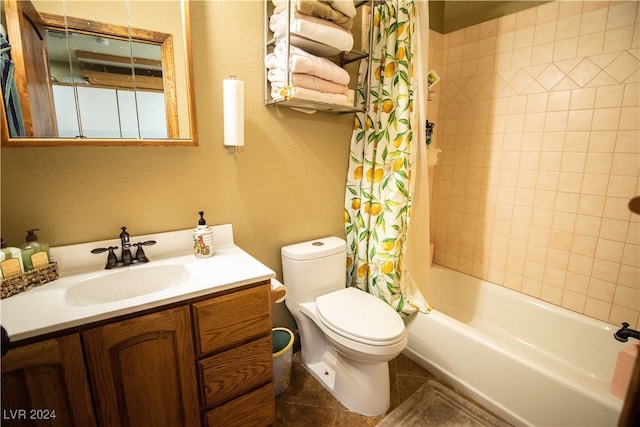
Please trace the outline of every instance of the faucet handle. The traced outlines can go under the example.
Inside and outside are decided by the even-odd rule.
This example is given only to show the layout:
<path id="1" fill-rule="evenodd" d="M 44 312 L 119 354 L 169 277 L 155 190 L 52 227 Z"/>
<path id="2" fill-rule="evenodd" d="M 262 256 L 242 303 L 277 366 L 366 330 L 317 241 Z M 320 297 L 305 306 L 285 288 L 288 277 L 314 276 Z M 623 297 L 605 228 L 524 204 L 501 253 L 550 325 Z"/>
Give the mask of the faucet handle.
<path id="1" fill-rule="evenodd" d="M 145 263 L 149 261 L 144 252 L 142 247 L 145 246 L 149 246 L 153 245 L 157 243 L 155 240 L 147 240 L 149 241 L 135 243 L 132 245 L 137 247 L 135 258 L 137 262 Z"/>
<path id="2" fill-rule="evenodd" d="M 98 254 L 103 253 L 107 251 L 109 251 L 109 252 L 105 269 L 109 269 L 115 267 L 117 264 L 117 258 L 114 251 L 119 247 L 116 246 L 110 246 L 106 248 L 96 248 L 92 250 L 91 251 L 92 254 Z"/>
<path id="3" fill-rule="evenodd" d="M 92 250 L 91 251 L 92 254 L 98 254 L 103 253 L 107 251 L 109 251 L 111 252 L 119 248 L 116 246 L 110 246 L 106 248 L 96 248 Z"/>

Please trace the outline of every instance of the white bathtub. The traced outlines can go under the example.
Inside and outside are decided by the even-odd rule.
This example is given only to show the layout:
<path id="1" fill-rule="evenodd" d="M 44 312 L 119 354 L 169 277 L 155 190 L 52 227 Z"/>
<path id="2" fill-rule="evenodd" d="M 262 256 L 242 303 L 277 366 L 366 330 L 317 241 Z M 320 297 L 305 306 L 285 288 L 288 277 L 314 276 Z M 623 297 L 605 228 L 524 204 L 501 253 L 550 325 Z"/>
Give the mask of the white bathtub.
<path id="1" fill-rule="evenodd" d="M 622 409 L 623 402 L 610 393 L 609 388 L 619 351 L 633 343 L 620 343 L 613 338 L 616 327 L 458 272 L 435 265 L 431 268 L 431 284 L 426 297 L 435 309 L 427 315 L 421 313 L 407 320 L 409 341 L 404 353 L 419 364 L 437 374 L 490 410 L 516 425 L 551 426 L 615 426 Z"/>

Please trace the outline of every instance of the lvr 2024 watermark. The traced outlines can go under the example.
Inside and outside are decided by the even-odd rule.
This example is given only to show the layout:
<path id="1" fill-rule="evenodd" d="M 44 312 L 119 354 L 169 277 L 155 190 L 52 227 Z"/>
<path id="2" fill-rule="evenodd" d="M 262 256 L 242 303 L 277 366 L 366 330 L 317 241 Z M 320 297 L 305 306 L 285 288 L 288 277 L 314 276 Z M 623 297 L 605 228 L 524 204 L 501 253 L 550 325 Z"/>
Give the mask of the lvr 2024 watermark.
<path id="1" fill-rule="evenodd" d="M 2 409 L 2 420 L 52 420 L 56 419 L 56 413 L 55 409 L 51 410 L 49 409 Z"/>

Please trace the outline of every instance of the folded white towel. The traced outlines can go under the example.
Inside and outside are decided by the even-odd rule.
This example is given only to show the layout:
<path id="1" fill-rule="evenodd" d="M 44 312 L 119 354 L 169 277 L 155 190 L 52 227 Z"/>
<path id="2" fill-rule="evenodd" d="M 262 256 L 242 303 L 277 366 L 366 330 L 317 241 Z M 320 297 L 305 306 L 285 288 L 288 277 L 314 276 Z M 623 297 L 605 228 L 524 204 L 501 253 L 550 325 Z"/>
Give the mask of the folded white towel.
<path id="1" fill-rule="evenodd" d="M 353 34 L 336 24 L 330 21 L 312 16 L 304 15 L 294 10 L 290 20 L 290 32 L 309 39 L 320 42 L 341 51 L 350 51 L 353 47 L 354 41 Z M 286 10 L 280 13 L 275 14 L 270 17 L 269 25 L 275 39 L 280 39 L 285 35 L 287 22 Z"/>
<path id="2" fill-rule="evenodd" d="M 303 14 L 317 17 L 329 20 L 346 29 L 351 30 L 353 23 L 353 18 L 347 16 L 341 12 L 333 8 L 326 2 L 318 0 L 292 0 L 291 5 L 292 9 L 297 11 Z M 289 4 L 287 0 L 271 0 L 275 6 L 274 13 L 279 13 L 285 10 Z"/>
<path id="3" fill-rule="evenodd" d="M 290 90 L 289 95 L 296 99 L 321 102 L 329 104 L 350 106 L 349 98 L 346 95 L 325 93 L 305 88 L 293 86 Z M 274 99 L 286 97 L 282 87 L 277 84 L 273 83 L 271 89 L 271 95 Z"/>
<path id="4" fill-rule="evenodd" d="M 326 93 L 334 93 L 347 95 L 348 91 L 348 86 L 335 83 L 309 74 L 295 73 L 291 73 L 290 85 L 295 86 L 302 87 Z M 267 77 L 270 82 L 275 83 L 284 84 L 286 77 L 286 71 L 279 69 L 270 69 L 268 73 Z"/>
<path id="5" fill-rule="evenodd" d="M 325 58 L 320 58 L 294 46 L 290 46 L 290 55 L 289 59 L 290 63 L 289 71 L 293 73 L 309 74 L 341 85 L 348 85 L 350 81 L 350 76 L 348 72 Z M 266 67 L 269 69 L 286 69 L 286 44 L 283 40 L 276 44 L 273 53 L 268 54 L 265 60 Z"/>
<path id="6" fill-rule="evenodd" d="M 351 18 L 355 17 L 357 13 L 354 2 L 353 0 L 326 0 L 326 4 L 327 3 L 334 9 L 341 12 L 345 15 Z"/>

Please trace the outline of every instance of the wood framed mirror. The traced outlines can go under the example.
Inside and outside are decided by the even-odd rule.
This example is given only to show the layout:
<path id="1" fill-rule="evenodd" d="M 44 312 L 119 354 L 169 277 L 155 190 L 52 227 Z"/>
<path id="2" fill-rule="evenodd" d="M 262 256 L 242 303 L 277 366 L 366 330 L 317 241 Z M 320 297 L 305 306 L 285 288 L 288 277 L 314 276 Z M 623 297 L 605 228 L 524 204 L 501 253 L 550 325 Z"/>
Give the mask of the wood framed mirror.
<path id="1" fill-rule="evenodd" d="M 188 0 L 122 0 L 103 2 L 80 0 L 3 0 L 5 24 L 10 46 L 10 58 L 14 65 L 15 97 L 22 122 L 15 123 L 15 104 L 2 102 L 2 145 L 15 147 L 85 145 L 94 146 L 130 146 L 151 145 L 174 146 L 197 145 L 190 37 Z"/>

